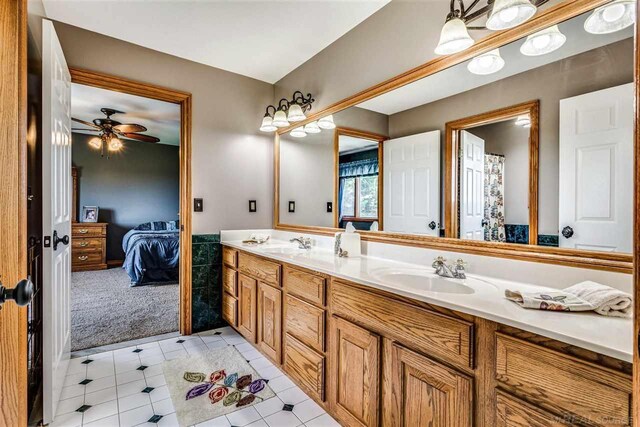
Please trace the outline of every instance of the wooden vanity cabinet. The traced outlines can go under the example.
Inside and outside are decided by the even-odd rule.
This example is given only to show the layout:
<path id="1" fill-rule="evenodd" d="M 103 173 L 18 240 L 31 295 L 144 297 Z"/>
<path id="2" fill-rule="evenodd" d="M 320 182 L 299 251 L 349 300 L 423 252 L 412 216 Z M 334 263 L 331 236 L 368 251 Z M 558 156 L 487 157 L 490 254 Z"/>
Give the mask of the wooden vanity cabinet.
<path id="1" fill-rule="evenodd" d="M 239 278 L 238 321 L 238 330 L 249 342 L 254 343 L 256 342 L 257 315 L 257 280 L 240 273 Z"/>
<path id="2" fill-rule="evenodd" d="M 274 363 L 280 364 L 281 358 L 281 341 L 282 327 L 281 323 L 282 315 L 282 291 L 272 286 L 262 282 L 258 282 L 258 289 L 257 293 L 258 303 L 257 311 L 258 315 L 257 336 L 257 344 L 260 350 Z"/>

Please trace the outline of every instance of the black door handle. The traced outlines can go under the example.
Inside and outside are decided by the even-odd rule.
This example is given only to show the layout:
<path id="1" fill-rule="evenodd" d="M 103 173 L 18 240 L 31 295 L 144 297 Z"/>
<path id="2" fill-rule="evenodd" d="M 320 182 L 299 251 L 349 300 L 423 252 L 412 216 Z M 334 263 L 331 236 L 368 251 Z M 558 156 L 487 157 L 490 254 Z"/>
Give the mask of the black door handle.
<path id="1" fill-rule="evenodd" d="M 561 233 L 562 233 L 563 236 L 568 239 L 572 237 L 574 235 L 574 231 L 571 226 L 567 226 L 563 228 Z"/>
<path id="2" fill-rule="evenodd" d="M 68 245 L 69 243 L 69 236 L 65 235 L 61 238 L 58 237 L 57 231 L 54 230 L 53 235 L 53 251 L 57 250 L 58 244 L 61 243 L 64 245 Z"/>
<path id="3" fill-rule="evenodd" d="M 435 230 L 437 226 L 437 224 L 433 221 L 431 221 L 428 225 L 428 226 L 431 230 Z"/>
<path id="4" fill-rule="evenodd" d="M 14 300 L 18 306 L 24 306 L 30 303 L 33 297 L 34 292 L 33 288 L 33 284 L 30 278 L 21 280 L 14 289 L 6 289 L 0 282 L 0 309 L 6 300 Z"/>
<path id="5" fill-rule="evenodd" d="M 487 219 L 485 217 L 481 222 L 481 226 L 484 227 L 488 226 L 489 223 Z"/>

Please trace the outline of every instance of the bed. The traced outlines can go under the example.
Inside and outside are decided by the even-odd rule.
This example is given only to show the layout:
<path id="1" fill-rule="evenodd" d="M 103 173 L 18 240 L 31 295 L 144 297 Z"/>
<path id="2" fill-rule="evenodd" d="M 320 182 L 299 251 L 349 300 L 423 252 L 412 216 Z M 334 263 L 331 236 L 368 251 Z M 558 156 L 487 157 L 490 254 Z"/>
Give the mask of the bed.
<path id="1" fill-rule="evenodd" d="M 126 233 L 123 239 L 122 246 L 125 253 L 123 268 L 129 275 L 132 287 L 146 284 L 174 282 L 178 282 L 179 260 L 179 226 L 178 221 L 157 221 L 142 224 Z"/>

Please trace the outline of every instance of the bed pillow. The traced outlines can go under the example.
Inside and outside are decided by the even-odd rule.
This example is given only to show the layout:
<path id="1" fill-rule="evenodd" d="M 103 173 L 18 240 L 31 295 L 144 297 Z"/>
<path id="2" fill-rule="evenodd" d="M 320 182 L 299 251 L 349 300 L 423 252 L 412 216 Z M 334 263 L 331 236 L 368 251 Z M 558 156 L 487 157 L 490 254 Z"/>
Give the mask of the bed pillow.
<path id="1" fill-rule="evenodd" d="M 163 230 L 171 231 L 175 231 L 179 230 L 179 221 L 156 221 L 144 223 L 137 226 L 134 230 L 145 231 L 165 231 Z"/>

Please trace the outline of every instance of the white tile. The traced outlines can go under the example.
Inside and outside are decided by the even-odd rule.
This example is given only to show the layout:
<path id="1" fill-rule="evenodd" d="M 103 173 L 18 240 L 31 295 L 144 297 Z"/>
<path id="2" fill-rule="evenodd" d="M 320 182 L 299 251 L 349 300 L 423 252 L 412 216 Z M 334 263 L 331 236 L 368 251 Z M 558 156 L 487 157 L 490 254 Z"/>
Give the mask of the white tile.
<path id="1" fill-rule="evenodd" d="M 159 353 L 161 354 L 148 355 L 144 355 L 140 357 L 141 364 L 148 366 L 157 365 L 162 363 L 165 361 L 165 357 L 163 353 Z"/>
<path id="2" fill-rule="evenodd" d="M 264 419 L 270 427 L 297 427 L 303 423 L 290 411 L 282 411 L 282 410 L 278 412 L 269 416 Z"/>
<path id="3" fill-rule="evenodd" d="M 311 399 L 302 402 L 294 405 L 293 412 L 302 422 L 306 422 L 315 418 L 325 413 L 324 409 Z"/>
<path id="4" fill-rule="evenodd" d="M 115 366 L 113 361 L 109 360 L 102 360 L 98 361 L 91 362 L 87 367 L 87 378 L 96 379 L 104 377 L 109 376 L 115 375 Z"/>
<path id="5" fill-rule="evenodd" d="M 282 410 L 284 403 L 276 396 L 275 396 L 257 404 L 253 406 L 259 413 L 263 418 Z"/>
<path id="6" fill-rule="evenodd" d="M 84 404 L 84 396 L 76 397 L 59 401 L 56 413 L 59 415 L 67 414 L 75 411 Z"/>
<path id="7" fill-rule="evenodd" d="M 268 382 L 268 386 L 276 393 L 278 393 L 296 386 L 291 379 L 284 375 L 273 379 Z"/>
<path id="8" fill-rule="evenodd" d="M 200 337 L 204 343 L 208 343 L 220 341 L 222 340 L 222 337 L 219 335 L 201 335 Z"/>
<path id="9" fill-rule="evenodd" d="M 160 346 L 162 350 L 165 354 L 169 352 L 180 350 L 184 350 L 184 346 L 180 343 L 178 343 L 174 340 L 169 341 L 171 342 L 165 342 L 164 345 L 161 341 Z"/>
<path id="10" fill-rule="evenodd" d="M 89 383 L 86 387 L 86 393 L 91 393 L 107 388 L 114 387 L 116 384 L 115 380 L 115 376 L 109 376 L 97 379 L 96 379 Z"/>
<path id="11" fill-rule="evenodd" d="M 129 427 L 136 426 L 143 423 L 147 422 L 154 414 L 153 410 L 151 405 L 141 407 L 137 408 L 124 412 L 120 413 L 120 427 Z"/>
<path id="12" fill-rule="evenodd" d="M 162 364 L 157 364 L 155 365 L 150 365 L 152 366 L 146 365 L 147 366 L 148 366 L 143 372 L 145 378 L 154 377 L 152 376 L 161 375 L 163 374 Z"/>
<path id="13" fill-rule="evenodd" d="M 132 371 L 123 372 L 116 374 L 116 384 L 119 385 L 135 381 L 142 380 L 145 378 L 143 371 L 137 370 L 130 370 Z"/>
<path id="14" fill-rule="evenodd" d="M 175 412 L 175 409 L 170 398 L 164 399 L 159 401 L 153 402 L 152 405 L 155 414 L 162 415 L 167 415 Z"/>
<path id="15" fill-rule="evenodd" d="M 76 385 L 83 380 L 86 379 L 86 374 L 71 374 L 73 375 L 68 375 L 65 377 L 64 386 L 67 386 Z"/>
<path id="16" fill-rule="evenodd" d="M 180 427 L 179 424 L 177 417 L 175 413 L 171 413 L 163 417 L 157 424 L 158 427 Z"/>
<path id="17" fill-rule="evenodd" d="M 267 423 L 262 419 L 261 419 L 249 424 L 246 426 L 244 427 L 269 427 Z"/>
<path id="18" fill-rule="evenodd" d="M 126 349 L 116 350 L 115 350 L 113 354 L 114 360 L 117 362 L 123 362 L 133 360 L 139 360 L 139 354 L 132 351 L 135 350 L 135 347 L 130 347 Z"/>
<path id="19" fill-rule="evenodd" d="M 124 412 L 132 409 L 151 404 L 151 401 L 148 393 L 135 393 L 118 399 L 119 411 Z"/>
<path id="20" fill-rule="evenodd" d="M 231 425 L 228 419 L 224 415 L 198 424 L 197 423 L 195 427 L 230 427 Z"/>
<path id="21" fill-rule="evenodd" d="M 188 354 L 184 348 L 180 348 L 182 349 L 175 351 L 167 352 L 164 354 L 166 360 L 172 360 L 176 358 L 189 356 L 188 355 Z"/>
<path id="22" fill-rule="evenodd" d="M 112 427 L 119 426 L 119 414 L 114 414 L 114 415 L 104 418 L 91 422 L 87 423 L 83 423 L 83 427 Z"/>
<path id="23" fill-rule="evenodd" d="M 91 356 L 90 358 L 94 360 L 113 360 L 114 356 L 112 351 L 105 351 L 107 352 L 103 352 L 92 355 Z"/>
<path id="24" fill-rule="evenodd" d="M 261 357 L 251 360 L 250 365 L 255 369 L 259 369 L 274 366 L 274 364 L 265 357 Z"/>
<path id="25" fill-rule="evenodd" d="M 210 342 L 206 344 L 208 348 L 212 350 L 215 349 L 226 347 L 229 345 L 226 341 L 222 340 L 217 341 L 211 342 Z"/>
<path id="26" fill-rule="evenodd" d="M 54 421 L 47 426 L 49 427 L 78 427 L 82 425 L 82 414 L 77 412 L 73 412 L 66 414 L 60 414 L 58 413 Z"/>
<path id="27" fill-rule="evenodd" d="M 247 343 L 236 345 L 236 349 L 242 353 L 240 354 L 243 354 L 247 352 L 256 350 L 254 346 L 250 343 L 247 342 Z"/>
<path id="28" fill-rule="evenodd" d="M 154 389 L 150 394 L 150 395 L 152 402 L 163 400 L 170 397 L 169 391 L 167 386 L 165 385 Z"/>
<path id="29" fill-rule="evenodd" d="M 141 363 L 139 358 L 135 359 L 137 360 L 130 360 L 122 362 L 118 362 L 118 361 L 115 362 L 115 366 L 116 374 L 120 374 L 120 373 L 132 371 L 141 366 Z"/>
<path id="30" fill-rule="evenodd" d="M 257 368 L 256 370 L 261 377 L 268 380 L 271 380 L 278 377 L 283 375 L 282 371 L 281 371 L 275 366 L 270 366 L 262 368 Z"/>
<path id="31" fill-rule="evenodd" d="M 209 351 L 209 348 L 205 345 L 201 345 L 203 346 L 195 346 L 186 348 L 186 350 L 189 355 L 193 355 L 205 353 L 205 352 Z"/>
<path id="32" fill-rule="evenodd" d="M 118 414 L 118 405 L 117 401 L 113 400 L 111 401 L 105 402 L 92 407 L 86 410 L 83 415 L 83 424 L 89 423 L 106 417 Z"/>
<path id="33" fill-rule="evenodd" d="M 252 361 L 264 357 L 258 350 L 252 349 L 254 350 L 244 352 L 244 353 L 241 352 L 242 355 L 248 360 Z"/>
<path id="34" fill-rule="evenodd" d="M 306 427 L 341 427 L 341 425 L 336 421 L 328 414 L 324 414 L 320 416 L 305 423 Z"/>
<path id="35" fill-rule="evenodd" d="M 226 415 L 228 419 L 232 426 L 245 426 L 261 418 L 259 413 L 252 407 L 248 407 L 234 412 L 230 413 Z"/>
<path id="36" fill-rule="evenodd" d="M 149 387 L 153 387 L 155 388 L 160 387 L 166 385 L 166 380 L 163 374 L 159 375 L 158 375 L 151 377 L 146 378 L 146 383 Z"/>
<path id="37" fill-rule="evenodd" d="M 229 344 L 233 345 L 237 345 L 242 344 L 247 342 L 244 338 L 238 335 L 239 336 L 224 336 L 223 334 L 223 339 Z"/>
<path id="38" fill-rule="evenodd" d="M 120 398 L 131 395 L 137 393 L 141 393 L 143 389 L 147 387 L 147 383 L 143 380 L 139 380 L 141 381 L 136 381 L 120 385 L 117 388 L 118 398 Z"/>
<path id="39" fill-rule="evenodd" d="M 75 385 L 71 385 L 69 386 L 63 387 L 60 399 L 63 400 L 84 395 L 85 391 L 85 385 L 76 384 Z"/>
<path id="40" fill-rule="evenodd" d="M 291 404 L 295 405 L 309 398 L 298 386 L 288 389 L 277 394 L 280 399 L 286 404 Z"/>
<path id="41" fill-rule="evenodd" d="M 80 374 L 86 374 L 86 370 L 87 366 L 86 364 L 76 363 L 70 363 L 67 370 L 67 375 Z"/>
<path id="42" fill-rule="evenodd" d="M 157 341 L 153 341 L 151 342 L 137 345 L 136 347 L 140 349 L 159 349 L 159 342 Z"/>
<path id="43" fill-rule="evenodd" d="M 117 399 L 116 387 L 111 387 L 107 388 L 94 392 L 85 394 L 85 404 L 90 405 L 96 405 Z"/>
<path id="44" fill-rule="evenodd" d="M 212 331 L 219 332 L 222 334 L 233 334 L 238 335 L 238 333 L 230 326 L 226 326 L 214 330 Z"/>

